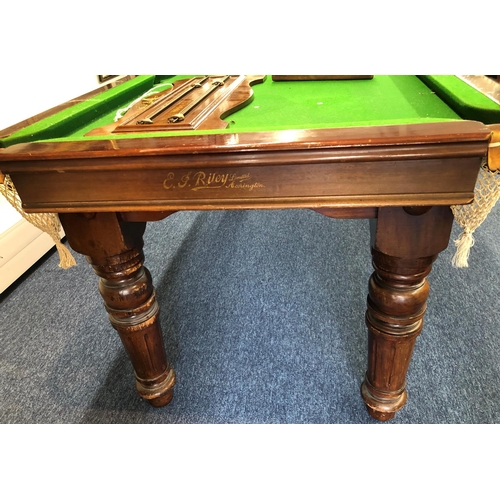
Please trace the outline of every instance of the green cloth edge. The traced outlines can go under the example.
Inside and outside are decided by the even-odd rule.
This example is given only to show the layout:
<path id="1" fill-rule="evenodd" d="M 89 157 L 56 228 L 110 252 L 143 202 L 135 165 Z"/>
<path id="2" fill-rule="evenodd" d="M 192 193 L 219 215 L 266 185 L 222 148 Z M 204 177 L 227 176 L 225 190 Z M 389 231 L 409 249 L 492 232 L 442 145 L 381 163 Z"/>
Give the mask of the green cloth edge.
<path id="1" fill-rule="evenodd" d="M 80 127 L 80 123 L 93 120 L 100 116 L 107 114 L 125 101 L 133 99 L 142 92 L 146 92 L 153 84 L 155 80 L 155 75 L 146 75 L 137 77 L 105 91 L 83 102 L 76 104 L 25 127 L 7 137 L 0 139 L 0 147 L 5 148 L 20 143 L 47 140 L 53 140 L 54 135 L 70 134 L 74 130 Z"/>
<path id="2" fill-rule="evenodd" d="M 451 107 L 464 119 L 470 120 L 479 121 L 485 124 L 500 123 L 500 106 L 490 99 L 456 76 L 442 75 L 419 76 L 420 79 Z"/>

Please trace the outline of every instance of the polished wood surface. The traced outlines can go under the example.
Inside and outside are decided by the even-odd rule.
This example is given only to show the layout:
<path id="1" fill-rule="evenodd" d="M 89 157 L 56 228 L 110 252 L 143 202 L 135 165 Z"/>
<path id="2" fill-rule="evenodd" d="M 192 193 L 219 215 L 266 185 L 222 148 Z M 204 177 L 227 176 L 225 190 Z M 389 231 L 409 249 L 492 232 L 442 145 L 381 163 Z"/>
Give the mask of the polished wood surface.
<path id="1" fill-rule="evenodd" d="M 285 137 L 279 132 L 204 135 L 198 136 L 24 144 L 15 145 L 1 152 L 2 169 L 11 175 L 27 211 L 45 212 L 116 211 L 174 211 L 183 209 L 310 208 L 358 208 L 415 205 L 444 205 L 468 203 L 472 200 L 479 158 L 485 154 L 491 133 L 484 125 L 474 122 L 451 122 L 438 124 L 298 131 Z"/>
<path id="2" fill-rule="evenodd" d="M 229 114 L 234 112 L 249 103 L 253 96 L 252 85 L 262 82 L 266 75 L 256 75 L 252 76 L 242 75 L 233 76 L 228 75 L 220 77 L 211 76 L 190 78 L 176 81 L 171 88 L 146 97 L 137 102 L 125 115 L 114 124 L 94 129 L 85 135 L 90 136 L 106 135 L 112 133 L 126 133 L 160 131 L 201 130 L 227 129 L 228 123 L 223 120 Z"/>
<path id="3" fill-rule="evenodd" d="M 426 278 L 436 257 L 448 244 L 452 221 L 450 205 L 469 203 L 473 198 L 476 179 L 483 158 L 487 156 L 492 131 L 479 122 L 459 121 L 443 123 L 312 130 L 212 134 L 188 136 L 22 143 L 0 151 L 1 172 L 11 176 L 28 212 L 59 212 L 70 246 L 88 259 L 99 279 L 99 286 L 110 321 L 118 333 L 135 369 L 137 393 L 156 407 L 167 404 L 172 398 L 176 375 L 167 360 L 158 319 L 159 309 L 151 277 L 143 263 L 142 240 L 146 221 L 159 220 L 179 210 L 311 208 L 331 218 L 370 218 L 374 272 L 370 280 L 366 318 L 368 333 L 368 369 L 360 392 L 372 417 L 388 421 L 406 402 L 405 380 L 415 341 L 422 328 L 429 288 Z"/>
<path id="4" fill-rule="evenodd" d="M 500 124 L 493 125 L 488 125 L 492 133 L 490 144 L 488 150 L 488 166 L 490 170 L 495 171 L 500 170 Z"/>

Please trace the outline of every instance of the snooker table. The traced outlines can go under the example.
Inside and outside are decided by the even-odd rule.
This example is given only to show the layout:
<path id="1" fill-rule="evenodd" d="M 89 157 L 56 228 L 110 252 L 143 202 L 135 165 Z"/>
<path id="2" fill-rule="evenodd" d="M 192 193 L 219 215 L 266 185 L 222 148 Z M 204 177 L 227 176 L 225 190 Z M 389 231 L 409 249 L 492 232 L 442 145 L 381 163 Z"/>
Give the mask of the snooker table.
<path id="1" fill-rule="evenodd" d="M 366 319 L 368 334 L 368 363 L 360 391 L 372 418 L 390 420 L 406 401 L 405 379 L 415 341 L 422 329 L 429 289 L 427 277 L 438 254 L 448 246 L 453 220 L 451 206 L 471 203 L 480 166 L 488 151 L 494 126 L 500 122 L 500 105 L 454 76 L 378 76 L 371 78 L 285 81 L 262 76 L 199 79 L 183 76 L 128 76 L 0 132 L 0 171 L 13 180 L 26 212 L 58 213 L 71 247 L 86 257 L 99 278 L 99 288 L 112 325 L 118 332 L 135 371 L 137 393 L 158 408 L 171 402 L 176 376 L 167 359 L 159 321 L 159 308 L 149 271 L 143 264 L 143 235 L 147 222 L 157 221 L 179 210 L 312 209 L 330 218 L 369 218 L 374 272 L 369 280 Z M 232 90 L 228 98 L 213 97 L 211 85 Z M 186 95 L 196 85 L 196 91 L 208 94 L 199 101 Z M 187 120 L 193 108 L 206 121 Z M 161 121 L 162 113 L 183 117 Z M 172 92 L 179 92 L 181 105 L 173 101 Z"/>

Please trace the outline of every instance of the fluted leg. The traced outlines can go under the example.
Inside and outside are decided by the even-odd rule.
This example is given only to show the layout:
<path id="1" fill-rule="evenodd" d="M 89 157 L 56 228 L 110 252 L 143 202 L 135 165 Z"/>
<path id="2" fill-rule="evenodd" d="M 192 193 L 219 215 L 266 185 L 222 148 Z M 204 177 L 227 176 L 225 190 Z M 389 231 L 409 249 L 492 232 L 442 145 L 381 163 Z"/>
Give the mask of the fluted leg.
<path id="1" fill-rule="evenodd" d="M 136 388 L 140 396 L 155 406 L 167 405 L 173 397 L 173 388 L 175 384 L 175 373 L 167 362 L 159 320 L 159 309 L 150 273 L 143 265 L 142 238 L 146 224 L 138 222 L 122 222 L 114 212 L 104 214 L 61 214 L 61 219 L 69 242 L 74 250 L 87 256 L 96 274 L 100 277 L 99 288 L 112 325 L 118 332 L 135 370 Z"/>
<path id="2" fill-rule="evenodd" d="M 427 298 L 429 294 L 429 285 L 426 278 L 438 253 L 446 248 L 451 230 L 452 216 L 448 207 L 435 207 L 425 212 L 406 210 L 399 208 L 380 209 L 378 219 L 372 226 L 372 251 L 374 271 L 370 279 L 366 322 L 368 329 L 368 368 L 361 389 L 362 395 L 371 416 L 379 420 L 389 420 L 403 407 L 407 399 L 406 386 L 406 376 L 416 339 L 422 330 Z"/>
<path id="3" fill-rule="evenodd" d="M 381 420 L 386 420 L 393 417 L 396 411 L 403 407 L 406 401 L 406 375 L 416 339 L 423 327 L 423 318 L 426 308 L 426 301 L 429 294 L 429 285 L 426 278 L 431 269 L 433 258 L 422 259 L 417 262 L 407 262 L 405 268 L 403 263 L 373 250 L 373 265 L 376 271 L 372 274 L 369 284 L 368 307 L 366 315 L 366 322 L 368 329 L 369 353 L 367 374 L 361 390 L 371 416 Z M 397 266 L 399 270 L 398 274 L 392 272 Z"/>

